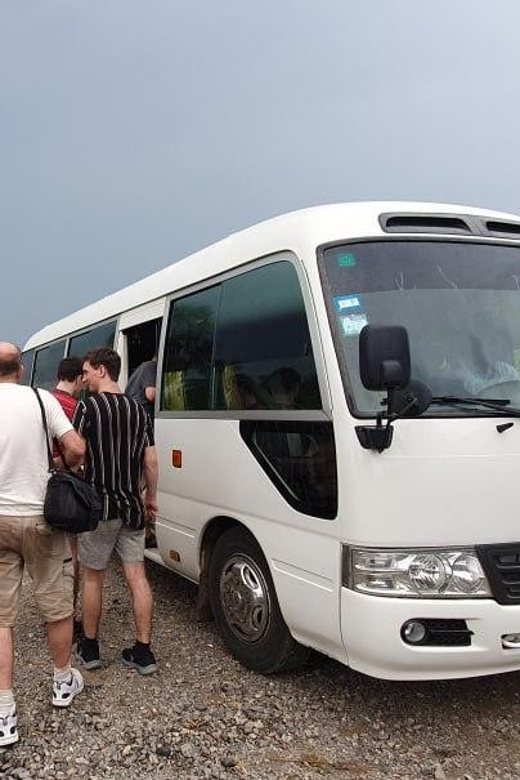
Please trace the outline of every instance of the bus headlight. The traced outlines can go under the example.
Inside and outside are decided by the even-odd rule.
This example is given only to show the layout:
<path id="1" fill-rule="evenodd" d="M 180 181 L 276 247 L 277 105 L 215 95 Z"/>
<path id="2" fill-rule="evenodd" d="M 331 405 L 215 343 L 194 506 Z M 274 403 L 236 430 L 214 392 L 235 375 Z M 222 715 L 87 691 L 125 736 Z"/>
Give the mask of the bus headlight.
<path id="1" fill-rule="evenodd" d="M 408 576 L 411 584 L 418 593 L 440 592 L 444 588 L 449 576 L 449 569 L 444 560 L 439 555 L 431 554 L 414 555 L 408 565 Z"/>
<path id="2" fill-rule="evenodd" d="M 491 597 L 491 590 L 474 548 L 419 549 L 399 550 L 356 548 L 349 548 L 347 585 L 352 589 L 367 594 L 382 596 L 422 598 L 442 597 L 446 598 Z"/>

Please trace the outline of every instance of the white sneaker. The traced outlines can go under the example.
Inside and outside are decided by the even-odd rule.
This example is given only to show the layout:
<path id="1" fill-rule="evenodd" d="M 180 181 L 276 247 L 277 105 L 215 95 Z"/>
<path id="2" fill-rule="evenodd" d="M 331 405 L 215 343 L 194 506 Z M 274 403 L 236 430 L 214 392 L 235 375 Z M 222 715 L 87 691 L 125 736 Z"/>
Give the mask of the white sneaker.
<path id="1" fill-rule="evenodd" d="M 52 704 L 56 707 L 68 707 L 72 702 L 75 696 L 83 691 L 84 685 L 83 678 L 79 670 L 71 667 L 70 676 L 66 681 L 61 682 L 53 681 L 53 695 Z"/>
<path id="2" fill-rule="evenodd" d="M 19 738 L 17 727 L 17 717 L 16 706 L 13 704 L 11 711 L 4 715 L 0 714 L 0 747 L 8 746 L 17 742 Z"/>

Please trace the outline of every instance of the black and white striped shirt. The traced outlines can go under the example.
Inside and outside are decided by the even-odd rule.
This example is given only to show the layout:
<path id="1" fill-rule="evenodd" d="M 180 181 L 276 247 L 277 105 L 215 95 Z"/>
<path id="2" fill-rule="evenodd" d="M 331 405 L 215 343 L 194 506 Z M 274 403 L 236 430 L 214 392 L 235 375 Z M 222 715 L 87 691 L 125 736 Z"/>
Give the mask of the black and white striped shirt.
<path id="1" fill-rule="evenodd" d="M 153 427 L 149 416 L 140 404 L 123 394 L 103 392 L 91 396 L 78 404 L 73 420 L 73 425 L 86 442 L 85 479 L 94 485 L 103 502 L 103 520 L 121 518 L 125 524 L 133 528 L 143 528 L 145 516 L 140 493 L 143 462 L 145 448 L 154 445 Z"/>

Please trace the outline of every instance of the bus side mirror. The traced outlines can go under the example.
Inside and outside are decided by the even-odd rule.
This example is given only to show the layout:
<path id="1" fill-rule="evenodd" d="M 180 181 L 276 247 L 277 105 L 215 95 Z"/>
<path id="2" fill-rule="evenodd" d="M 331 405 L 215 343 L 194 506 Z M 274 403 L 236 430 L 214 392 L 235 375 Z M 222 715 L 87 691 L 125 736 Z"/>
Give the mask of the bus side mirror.
<path id="1" fill-rule="evenodd" d="M 359 342 L 359 361 L 361 381 L 367 390 L 396 390 L 406 387 L 410 381 L 411 371 L 409 341 L 407 330 L 401 326 L 367 325 L 360 331 Z"/>

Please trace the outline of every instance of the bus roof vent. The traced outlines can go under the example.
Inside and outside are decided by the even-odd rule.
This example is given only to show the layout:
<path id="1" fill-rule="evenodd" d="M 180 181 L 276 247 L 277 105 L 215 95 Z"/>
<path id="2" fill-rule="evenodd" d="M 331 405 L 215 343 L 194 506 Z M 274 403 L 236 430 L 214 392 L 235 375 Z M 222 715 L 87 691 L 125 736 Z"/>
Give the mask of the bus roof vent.
<path id="1" fill-rule="evenodd" d="M 485 221 L 486 228 L 489 233 L 498 234 L 503 237 L 513 237 L 517 239 L 520 235 L 520 223 L 500 221 Z"/>
<path id="2" fill-rule="evenodd" d="M 390 213 L 380 215 L 379 219 L 382 229 L 386 232 L 415 233 L 471 234 L 475 232 L 470 221 L 465 217 L 446 214 Z"/>

